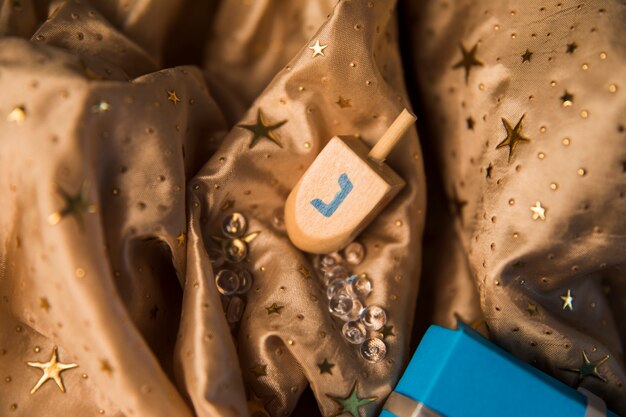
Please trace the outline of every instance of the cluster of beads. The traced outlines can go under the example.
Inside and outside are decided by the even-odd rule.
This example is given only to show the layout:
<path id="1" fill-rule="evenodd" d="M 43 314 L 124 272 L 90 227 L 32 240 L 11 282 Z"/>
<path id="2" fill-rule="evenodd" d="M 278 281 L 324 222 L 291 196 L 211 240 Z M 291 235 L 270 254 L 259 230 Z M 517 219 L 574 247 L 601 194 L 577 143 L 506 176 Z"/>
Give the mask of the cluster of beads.
<path id="1" fill-rule="evenodd" d="M 332 315 L 343 321 L 342 334 L 348 342 L 359 346 L 361 356 L 366 360 L 373 363 L 379 362 L 385 358 L 387 351 L 386 343 L 379 338 L 371 335 L 382 329 L 388 319 L 385 311 L 382 307 L 375 305 L 365 305 L 365 301 L 372 290 L 372 284 L 366 274 L 352 275 L 348 267 L 359 265 L 365 257 L 365 250 L 362 244 L 353 241 L 340 253 L 334 253 L 316 258 L 314 263 L 319 272 L 323 275 L 326 286 L 329 310 Z"/>
<path id="2" fill-rule="evenodd" d="M 235 325 L 241 318 L 245 309 L 245 302 L 243 296 L 252 288 L 253 278 L 252 273 L 240 264 L 246 259 L 248 252 L 248 244 L 258 233 L 245 235 L 247 228 L 247 219 L 240 213 L 234 212 L 223 219 L 221 230 L 223 236 L 214 236 L 213 239 L 221 245 L 219 249 L 213 248 L 209 253 L 215 276 L 215 282 L 217 289 L 221 295 L 227 320 L 231 325 Z"/>

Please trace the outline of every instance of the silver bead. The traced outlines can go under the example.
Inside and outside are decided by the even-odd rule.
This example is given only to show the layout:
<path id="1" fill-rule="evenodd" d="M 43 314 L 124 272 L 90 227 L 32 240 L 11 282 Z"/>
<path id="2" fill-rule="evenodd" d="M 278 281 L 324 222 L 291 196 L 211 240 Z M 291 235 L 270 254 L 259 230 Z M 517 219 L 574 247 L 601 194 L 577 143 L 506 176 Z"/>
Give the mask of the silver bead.
<path id="1" fill-rule="evenodd" d="M 343 318 L 347 316 L 352 312 L 354 304 L 354 299 L 348 295 L 342 294 L 337 294 L 330 299 L 329 304 L 329 311 L 334 315 L 340 318 Z"/>
<path id="2" fill-rule="evenodd" d="M 252 274 L 248 269 L 242 269 L 236 272 L 239 278 L 239 286 L 237 290 L 237 294 L 243 294 L 249 291 L 251 287 L 253 282 L 253 278 Z"/>
<path id="3" fill-rule="evenodd" d="M 215 278 L 216 287 L 221 294 L 228 296 L 232 295 L 236 293 L 240 286 L 240 279 L 238 275 L 233 270 L 224 269 L 219 271 Z"/>
<path id="4" fill-rule="evenodd" d="M 348 264 L 352 265 L 356 265 L 361 264 L 365 257 L 365 248 L 361 243 L 357 242 L 351 242 L 344 250 L 344 256 Z"/>
<path id="5" fill-rule="evenodd" d="M 247 228 L 247 220 L 241 213 L 235 212 L 225 217 L 222 224 L 222 230 L 225 235 L 232 238 L 237 238 L 243 236 Z"/>
<path id="6" fill-rule="evenodd" d="M 248 247 L 246 242 L 238 238 L 233 239 L 227 239 L 222 242 L 222 248 L 225 257 L 228 262 L 234 263 L 238 263 L 244 260 L 248 253 Z"/>
<path id="7" fill-rule="evenodd" d="M 381 339 L 377 338 L 370 338 L 361 344 L 360 349 L 360 353 L 362 357 L 366 360 L 370 362 L 375 363 L 379 362 L 385 358 L 387 353 L 387 348 L 385 344 Z"/>
<path id="8" fill-rule="evenodd" d="M 380 307 L 375 305 L 371 305 L 364 309 L 362 313 L 361 320 L 366 327 L 371 330 L 379 330 L 386 324 L 387 320 L 386 314 L 384 309 Z"/>
<path id="9" fill-rule="evenodd" d="M 366 335 L 366 331 L 365 327 L 361 322 L 357 321 L 349 321 L 343 325 L 342 330 L 343 335 L 347 341 L 353 344 L 358 344 L 362 343 L 365 339 Z"/>
<path id="10" fill-rule="evenodd" d="M 226 318 L 229 323 L 235 323 L 239 321 L 243 315 L 245 307 L 245 302 L 241 298 L 237 296 L 233 296 L 230 300 L 227 307 Z"/>
<path id="11" fill-rule="evenodd" d="M 355 276 L 351 277 L 352 287 L 353 290 L 356 295 L 362 298 L 366 297 L 371 293 L 372 289 L 372 285 L 366 274 L 360 274 L 359 276 Z"/>

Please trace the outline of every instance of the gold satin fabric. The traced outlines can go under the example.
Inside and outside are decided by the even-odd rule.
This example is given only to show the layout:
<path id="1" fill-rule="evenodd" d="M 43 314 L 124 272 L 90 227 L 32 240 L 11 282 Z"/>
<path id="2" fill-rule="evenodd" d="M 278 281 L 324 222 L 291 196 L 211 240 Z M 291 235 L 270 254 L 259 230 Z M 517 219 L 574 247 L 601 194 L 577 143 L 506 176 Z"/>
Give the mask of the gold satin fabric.
<path id="1" fill-rule="evenodd" d="M 592 360 L 611 355 L 597 370 L 608 382 L 586 377 L 581 384 L 606 399 L 613 411 L 626 412 L 622 344 L 626 330 L 623 319 L 624 177 L 624 47 L 619 35 L 625 7 L 619 4 L 503 2 L 286 1 L 229 0 L 206 4 L 184 0 L 54 1 L 0 1 L 0 187 L 0 416 L 235 416 L 334 415 L 344 410 L 340 404 L 356 389 L 363 417 L 376 415 L 401 374 L 421 329 L 432 323 L 453 326 L 455 318 L 486 323 L 494 341 L 574 387 L 578 374 L 562 370 L 579 366 L 583 348 Z M 416 107 L 422 136 L 412 129 L 387 159 L 408 185 L 358 239 L 366 249 L 365 261 L 353 269 L 370 277 L 374 289 L 366 301 L 384 307 L 393 332 L 385 338 L 387 357 L 377 364 L 368 363 L 341 335 L 341 323 L 329 314 L 324 283 L 317 275 L 314 259 L 291 246 L 279 218 L 288 192 L 327 141 L 334 135 L 357 135 L 371 146 L 403 108 Z M 223 218 L 234 211 L 245 214 L 249 232 L 260 232 L 249 244 L 245 266 L 255 277 L 241 321 L 232 327 L 227 323 L 213 268 Z M 60 363 L 79 365 L 60 373 L 65 392 L 50 379 L 31 395 L 43 372 L 27 362 L 48 362 L 56 345 Z M 501 117 L 514 126 L 524 113 L 521 135 L 531 141 L 518 144 L 510 161 L 507 148 L 494 149 L 507 135 Z M 285 123 L 273 132 L 279 145 L 264 137 L 252 148 L 253 133 L 237 125 L 255 125 L 260 109 L 267 124 Z M 462 57 L 459 42 L 468 50 L 480 43 L 466 81 L 464 67 L 453 68 Z M 429 151 L 429 221 L 426 225 L 426 180 L 420 143 Z M 530 208 L 538 200 L 546 207 L 545 220 L 532 220 Z M 309 385 L 318 405 L 297 403 Z M 574 310 L 563 310 L 560 297 L 571 289 Z M 442 190 L 451 198 L 456 224 L 446 214 Z M 573 94 L 573 104 L 563 108 L 564 89 Z M 325 47 L 322 55 L 309 48 L 319 41 Z M 526 49 L 534 51 L 529 62 L 520 62 Z M 324 360 L 334 365 L 330 372 L 321 372 Z M 577 46 L 573 55 L 564 51 L 573 40 Z M 403 83 L 408 77 L 413 105 Z"/>

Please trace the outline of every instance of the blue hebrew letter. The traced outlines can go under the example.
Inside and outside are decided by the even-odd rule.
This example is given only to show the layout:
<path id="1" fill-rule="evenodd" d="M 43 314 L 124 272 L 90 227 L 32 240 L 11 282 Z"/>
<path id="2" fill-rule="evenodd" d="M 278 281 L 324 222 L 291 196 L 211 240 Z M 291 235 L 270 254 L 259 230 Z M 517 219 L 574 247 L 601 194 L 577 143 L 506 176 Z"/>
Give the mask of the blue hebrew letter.
<path id="1" fill-rule="evenodd" d="M 340 189 L 330 203 L 326 204 L 322 200 L 317 198 L 312 200 L 311 203 L 323 216 L 327 217 L 331 217 L 332 215 L 353 189 L 353 185 L 349 179 L 346 173 L 343 173 L 339 176 L 338 181 Z"/>

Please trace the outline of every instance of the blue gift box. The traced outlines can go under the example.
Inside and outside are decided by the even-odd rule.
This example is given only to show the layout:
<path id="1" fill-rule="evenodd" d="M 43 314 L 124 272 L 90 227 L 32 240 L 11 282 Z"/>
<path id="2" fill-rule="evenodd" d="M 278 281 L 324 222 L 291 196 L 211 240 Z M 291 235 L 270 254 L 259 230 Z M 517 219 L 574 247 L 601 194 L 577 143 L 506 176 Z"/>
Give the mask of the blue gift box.
<path id="1" fill-rule="evenodd" d="M 470 327 L 461 324 L 458 330 L 452 330 L 432 325 L 426 333 L 403 376 L 385 404 L 381 417 L 504 417 L 524 417 L 539 416 L 562 417 L 591 417 L 601 416 L 618 417 L 613 413 L 607 410 L 602 400 L 582 388 L 578 391 L 523 362 L 490 342 Z"/>

